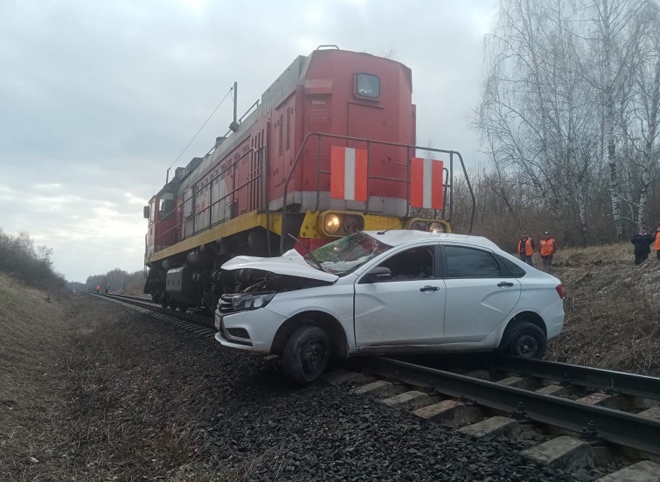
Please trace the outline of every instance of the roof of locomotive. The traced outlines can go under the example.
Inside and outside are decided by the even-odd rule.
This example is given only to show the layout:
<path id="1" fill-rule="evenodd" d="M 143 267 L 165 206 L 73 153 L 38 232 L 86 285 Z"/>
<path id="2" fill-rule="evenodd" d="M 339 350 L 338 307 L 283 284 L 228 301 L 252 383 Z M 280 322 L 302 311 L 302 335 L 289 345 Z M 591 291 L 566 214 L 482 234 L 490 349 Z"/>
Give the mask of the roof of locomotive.
<path id="1" fill-rule="evenodd" d="M 398 64 L 402 67 L 411 75 L 411 69 L 400 62 L 364 52 L 359 52 L 337 49 L 317 49 L 307 56 L 298 56 L 269 87 L 262 95 L 259 105 L 239 123 L 238 129 L 234 132 L 229 132 L 227 137 L 214 147 L 192 171 L 183 184 L 184 188 L 190 186 L 207 174 L 217 161 L 243 142 L 250 132 L 250 127 L 264 114 L 276 106 L 293 92 L 305 75 L 311 62 L 315 55 L 356 55 L 379 59 Z"/>

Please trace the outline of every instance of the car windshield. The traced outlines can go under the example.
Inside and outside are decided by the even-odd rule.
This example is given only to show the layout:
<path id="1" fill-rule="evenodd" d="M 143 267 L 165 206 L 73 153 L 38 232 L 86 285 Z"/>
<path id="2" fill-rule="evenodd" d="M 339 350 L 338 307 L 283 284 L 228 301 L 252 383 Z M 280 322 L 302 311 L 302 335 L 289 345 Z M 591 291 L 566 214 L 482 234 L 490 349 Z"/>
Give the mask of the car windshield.
<path id="1" fill-rule="evenodd" d="M 370 260 L 390 249 L 392 246 L 386 244 L 363 232 L 359 232 L 347 236 L 327 244 L 317 249 L 312 252 L 313 256 L 321 265 L 325 271 L 341 276 L 348 274 L 352 272 Z M 318 267 L 308 254 L 304 258 L 311 266 Z"/>

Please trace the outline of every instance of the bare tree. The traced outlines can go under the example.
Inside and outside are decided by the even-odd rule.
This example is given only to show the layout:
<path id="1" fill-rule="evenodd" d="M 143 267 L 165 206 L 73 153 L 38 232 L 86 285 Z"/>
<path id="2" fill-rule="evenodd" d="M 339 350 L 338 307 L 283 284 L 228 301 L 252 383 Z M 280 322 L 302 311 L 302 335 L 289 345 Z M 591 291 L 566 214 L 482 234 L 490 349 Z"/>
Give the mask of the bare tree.
<path id="1" fill-rule="evenodd" d="M 640 33 L 640 40 L 637 45 L 638 51 L 635 57 L 636 62 L 631 67 L 632 75 L 630 108 L 622 124 L 628 142 L 635 153 L 630 159 L 636 163 L 635 170 L 639 177 L 632 182 L 634 189 L 628 198 L 628 202 L 633 208 L 633 222 L 640 226 L 647 223 L 649 189 L 654 181 L 652 173 L 658 162 L 655 146 L 658 134 L 658 120 L 660 105 L 660 12 L 657 4 L 649 1 L 637 16 L 635 31 Z"/>
<path id="2" fill-rule="evenodd" d="M 580 57 L 587 55 L 586 46 L 572 31 L 572 22 L 578 11 L 573 1 L 555 0 L 548 2 L 534 2 L 526 0 L 503 0 L 500 5 L 500 16 L 496 31 L 487 41 L 491 64 L 480 107 L 478 124 L 486 140 L 492 149 L 495 163 L 536 194 L 530 201 L 533 205 L 553 213 L 558 223 L 572 224 L 566 217 L 576 204 L 582 241 L 586 243 L 588 232 L 587 205 L 589 172 L 597 158 L 593 155 L 594 137 L 598 132 L 593 121 L 595 114 L 595 93 L 583 73 Z"/>

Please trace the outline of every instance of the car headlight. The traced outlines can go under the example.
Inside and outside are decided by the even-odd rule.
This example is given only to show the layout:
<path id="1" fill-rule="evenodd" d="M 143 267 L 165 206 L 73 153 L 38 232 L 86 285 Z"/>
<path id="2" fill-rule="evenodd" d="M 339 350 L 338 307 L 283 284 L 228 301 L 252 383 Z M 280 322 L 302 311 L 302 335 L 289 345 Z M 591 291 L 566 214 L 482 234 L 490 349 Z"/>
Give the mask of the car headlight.
<path id="1" fill-rule="evenodd" d="M 264 307 L 272 300 L 276 293 L 277 292 L 268 292 L 266 293 L 249 293 L 238 295 L 232 298 L 232 303 L 233 311 L 253 310 Z"/>

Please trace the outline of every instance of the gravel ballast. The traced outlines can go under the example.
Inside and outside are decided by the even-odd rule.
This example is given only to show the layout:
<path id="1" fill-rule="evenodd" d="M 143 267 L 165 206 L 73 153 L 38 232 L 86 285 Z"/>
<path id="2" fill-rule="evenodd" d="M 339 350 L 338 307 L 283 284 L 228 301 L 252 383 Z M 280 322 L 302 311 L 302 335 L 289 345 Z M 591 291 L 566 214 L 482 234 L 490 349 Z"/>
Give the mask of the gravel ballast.
<path id="1" fill-rule="evenodd" d="M 246 480 L 363 481 L 405 480 L 416 481 L 556 481 L 577 480 L 571 475 L 536 465 L 518 454 L 526 446 L 512 438 L 480 442 L 369 398 L 350 394 L 347 386 L 335 386 L 323 381 L 302 389 L 287 385 L 275 360 L 223 350 L 215 340 L 186 331 L 147 315 L 96 297 L 84 296 L 74 302 L 72 320 L 84 326 L 73 341 L 76 353 L 68 369 L 73 375 L 66 389 L 72 398 L 68 415 L 71 441 L 61 444 L 63 452 L 41 457 L 60 467 L 64 456 L 72 480 L 100 480 L 115 477 L 119 480 L 207 480 L 230 481 Z M 580 479 L 591 480 L 588 471 Z"/>

